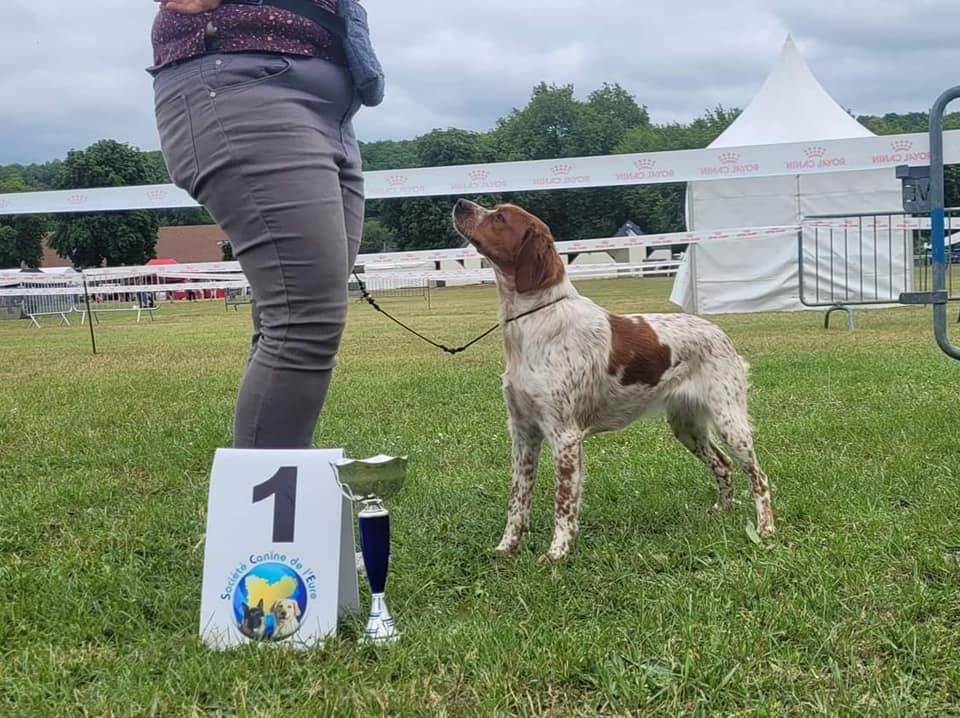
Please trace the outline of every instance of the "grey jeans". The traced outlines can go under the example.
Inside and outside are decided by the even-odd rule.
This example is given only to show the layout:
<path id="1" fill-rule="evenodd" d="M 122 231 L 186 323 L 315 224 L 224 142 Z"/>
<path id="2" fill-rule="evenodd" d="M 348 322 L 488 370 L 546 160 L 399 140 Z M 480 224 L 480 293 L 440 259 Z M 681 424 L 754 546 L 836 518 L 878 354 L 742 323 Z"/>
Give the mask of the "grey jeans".
<path id="1" fill-rule="evenodd" d="M 348 70 L 320 59 L 256 53 L 216 53 L 189 60 L 154 72 L 155 108 L 161 147 L 172 181 L 203 205 L 226 234 L 252 289 L 253 342 L 235 406 L 233 446 L 240 448 L 309 448 L 327 392 L 346 317 L 349 275 L 359 250 L 364 212 L 364 193 L 361 160 L 351 121 L 359 106 Z"/>

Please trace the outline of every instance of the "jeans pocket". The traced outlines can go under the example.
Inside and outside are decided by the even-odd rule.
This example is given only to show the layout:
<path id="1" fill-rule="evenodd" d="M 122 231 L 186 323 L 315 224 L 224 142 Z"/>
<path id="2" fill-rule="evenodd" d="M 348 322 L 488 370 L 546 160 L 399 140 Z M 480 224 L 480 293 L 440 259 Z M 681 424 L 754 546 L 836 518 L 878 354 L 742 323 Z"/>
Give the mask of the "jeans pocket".
<path id="1" fill-rule="evenodd" d="M 156 118 L 162 153 L 171 180 L 174 184 L 192 195 L 199 172 L 199 163 L 192 118 L 189 104 L 185 95 L 177 94 L 158 101 L 156 105 Z"/>
<path id="2" fill-rule="evenodd" d="M 201 67 L 202 83 L 207 90 L 217 92 L 237 91 L 280 77 L 291 68 L 291 60 L 282 54 L 267 53 L 239 52 L 212 55 L 204 58 Z"/>

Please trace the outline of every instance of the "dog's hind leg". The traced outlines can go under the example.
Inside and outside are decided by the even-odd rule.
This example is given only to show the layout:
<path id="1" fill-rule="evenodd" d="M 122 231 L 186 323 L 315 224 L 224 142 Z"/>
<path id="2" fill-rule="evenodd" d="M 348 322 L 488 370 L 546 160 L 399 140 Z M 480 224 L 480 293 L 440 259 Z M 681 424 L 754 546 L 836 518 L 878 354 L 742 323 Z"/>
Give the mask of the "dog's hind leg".
<path id="1" fill-rule="evenodd" d="M 728 510 L 734 505 L 731 463 L 729 459 L 711 438 L 711 419 L 704 408 L 680 400 L 667 407 L 669 425 L 678 441 L 703 462 L 713 475 L 717 484 L 718 500 L 714 507 L 719 510 Z"/>
<path id="2" fill-rule="evenodd" d="M 715 426 L 718 436 L 726 446 L 732 458 L 750 479 L 756 510 L 756 527 L 759 536 L 772 536 L 775 532 L 774 521 L 769 481 L 766 475 L 760 467 L 755 453 L 752 434 L 744 406 L 734 410 L 727 410 L 720 413 L 715 418 Z"/>

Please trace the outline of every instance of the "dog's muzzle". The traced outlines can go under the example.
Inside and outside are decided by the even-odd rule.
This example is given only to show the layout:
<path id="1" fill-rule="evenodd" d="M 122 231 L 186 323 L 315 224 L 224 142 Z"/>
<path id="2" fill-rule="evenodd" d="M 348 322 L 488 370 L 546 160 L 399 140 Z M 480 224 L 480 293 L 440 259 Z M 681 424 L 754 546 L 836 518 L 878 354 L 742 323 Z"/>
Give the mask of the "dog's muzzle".
<path id="1" fill-rule="evenodd" d="M 461 198 L 455 204 L 453 210 L 453 216 L 455 228 L 466 238 L 469 239 L 473 233 L 479 220 L 480 213 L 482 208 L 475 203 Z"/>

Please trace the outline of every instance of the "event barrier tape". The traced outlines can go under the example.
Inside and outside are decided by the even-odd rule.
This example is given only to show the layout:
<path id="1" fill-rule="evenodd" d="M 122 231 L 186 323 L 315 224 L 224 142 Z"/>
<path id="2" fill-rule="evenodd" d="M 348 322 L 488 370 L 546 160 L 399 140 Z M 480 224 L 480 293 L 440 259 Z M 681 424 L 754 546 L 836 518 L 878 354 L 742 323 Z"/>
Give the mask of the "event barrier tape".
<path id="1" fill-rule="evenodd" d="M 929 165 L 929 137 L 926 132 L 811 142 L 597 156 L 367 172 L 364 176 L 366 199 L 467 195 L 572 188 L 601 187 L 854 171 L 894 167 L 901 164 Z M 0 194 L 0 215 L 197 207 L 197 203 L 184 191 L 171 184 Z M 960 163 L 960 130 L 944 132 L 944 163 Z"/>

